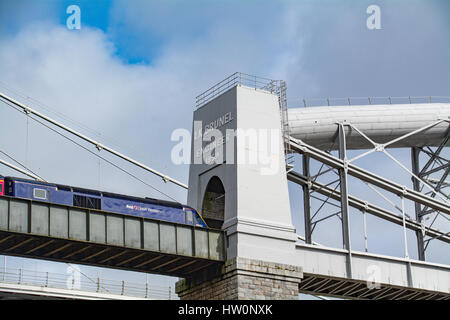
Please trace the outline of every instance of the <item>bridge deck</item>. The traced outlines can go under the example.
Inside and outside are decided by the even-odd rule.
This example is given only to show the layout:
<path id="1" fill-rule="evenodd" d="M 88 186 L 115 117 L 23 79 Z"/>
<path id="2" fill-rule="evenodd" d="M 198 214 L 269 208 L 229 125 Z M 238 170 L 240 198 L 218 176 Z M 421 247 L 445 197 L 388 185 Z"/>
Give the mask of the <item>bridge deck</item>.
<path id="1" fill-rule="evenodd" d="M 113 268 L 181 277 L 190 277 L 197 271 L 211 269 L 221 265 L 225 259 L 224 236 L 222 231 L 129 216 L 108 212 L 37 202 L 30 200 L 0 196 L 0 254 L 35 258 Z"/>
<path id="2" fill-rule="evenodd" d="M 450 300 L 450 266 L 414 260 L 398 258 L 381 255 L 352 251 L 351 256 L 353 274 L 350 277 L 347 273 L 347 266 L 349 255 L 347 250 L 297 243 L 296 248 L 298 260 L 304 271 L 304 277 L 299 286 L 299 292 L 358 299 L 398 299 L 402 300 L 413 299 L 418 300 L 423 299 Z"/>

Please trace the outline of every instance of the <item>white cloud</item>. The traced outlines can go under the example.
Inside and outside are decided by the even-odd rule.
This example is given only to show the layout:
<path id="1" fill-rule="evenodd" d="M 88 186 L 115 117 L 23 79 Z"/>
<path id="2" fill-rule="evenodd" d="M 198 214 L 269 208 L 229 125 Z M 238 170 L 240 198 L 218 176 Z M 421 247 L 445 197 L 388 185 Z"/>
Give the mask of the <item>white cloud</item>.
<path id="1" fill-rule="evenodd" d="M 197 36 L 188 37 L 190 41 L 177 37 L 171 38 L 161 47 L 161 54 L 155 57 L 150 65 L 142 64 L 126 64 L 117 53 L 117 47 L 103 31 L 85 27 L 78 31 L 47 23 L 29 25 L 13 37 L 0 43 L 0 81 L 20 90 L 78 122 L 82 123 L 102 133 L 103 137 L 93 136 L 107 144 L 112 136 L 118 149 L 144 163 L 179 180 L 187 181 L 187 166 L 175 166 L 170 161 L 170 151 L 174 144 L 170 140 L 171 132 L 178 128 L 190 129 L 195 96 L 226 76 L 236 71 L 253 72 L 264 75 L 276 69 L 280 61 L 273 58 L 279 54 L 282 58 L 286 53 L 280 53 L 271 45 L 272 37 L 266 42 L 266 37 L 277 32 L 268 28 L 260 30 L 249 27 L 250 22 L 245 20 L 237 21 L 224 17 L 219 21 L 212 23 L 206 31 Z M 29 152 L 34 169 L 40 168 L 42 176 L 54 181 L 106 188 L 117 188 L 117 180 L 121 177 L 116 170 L 107 170 L 102 166 L 103 185 L 98 183 L 98 161 L 77 147 L 73 147 L 53 134 L 46 134 L 45 144 L 35 141 L 29 146 L 37 152 Z M 24 121 L 20 128 L 3 127 L 3 133 L 10 129 L 22 140 L 6 150 L 24 160 Z M 146 180 L 180 200 L 185 202 L 185 192 L 162 182 L 146 173 Z M 141 184 L 127 178 L 130 183 L 120 191 L 144 195 Z M 82 169 L 73 170 L 80 162 L 85 164 Z M 57 150 L 51 150 L 50 145 L 57 146 Z M 134 168 L 134 172 L 143 172 Z M 58 116 L 53 112 L 51 116 Z"/>

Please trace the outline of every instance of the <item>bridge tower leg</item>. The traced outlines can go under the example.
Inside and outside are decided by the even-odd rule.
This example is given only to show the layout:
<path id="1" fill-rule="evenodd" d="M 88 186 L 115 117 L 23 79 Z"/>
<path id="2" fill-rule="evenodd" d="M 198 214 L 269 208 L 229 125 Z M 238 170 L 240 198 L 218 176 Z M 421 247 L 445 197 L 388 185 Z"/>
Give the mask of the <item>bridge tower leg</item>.
<path id="1" fill-rule="evenodd" d="M 298 284 L 303 276 L 301 268 L 297 266 L 294 260 L 297 237 L 291 218 L 278 95 L 269 92 L 237 85 L 197 109 L 194 113 L 188 199 L 188 204 L 199 210 L 208 224 L 226 230 L 226 250 L 227 260 L 221 269 L 212 274 L 196 274 L 177 283 L 177 294 L 183 299 L 298 299 Z M 216 146 L 213 152 L 211 146 Z"/>

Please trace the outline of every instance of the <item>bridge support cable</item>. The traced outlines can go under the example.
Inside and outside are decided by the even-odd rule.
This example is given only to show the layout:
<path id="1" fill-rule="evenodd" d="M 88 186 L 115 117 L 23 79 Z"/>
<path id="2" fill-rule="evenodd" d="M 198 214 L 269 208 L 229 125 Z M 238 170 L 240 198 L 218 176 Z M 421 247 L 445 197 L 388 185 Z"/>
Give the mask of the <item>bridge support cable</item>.
<path id="1" fill-rule="evenodd" d="M 171 200 L 180 204 L 182 204 L 174 198 L 155 187 L 146 182 L 130 172 L 130 171 L 124 169 L 118 165 L 84 146 L 73 139 L 41 121 L 33 117 L 29 117 L 35 121 L 64 138 L 73 143 L 84 150 L 88 152 L 99 159 L 105 162 L 126 174 L 133 178 L 137 180 Z M 17 162 L 17 161 L 5 153 L 7 156 Z M 18 163 L 23 167 L 23 164 Z M 32 172 L 27 167 L 26 169 Z"/>
<path id="2" fill-rule="evenodd" d="M 0 164 L 2 164 L 12 169 L 21 173 L 38 181 L 42 181 L 45 182 L 45 180 L 37 175 L 33 173 L 32 173 L 28 170 L 29 171 L 20 168 L 16 166 L 1 159 L 0 160 Z"/>
<path id="3" fill-rule="evenodd" d="M 166 182 L 170 182 L 175 184 L 188 190 L 188 186 L 176 180 L 153 169 L 123 154 L 118 152 L 110 147 L 103 145 L 99 142 L 88 137 L 58 122 L 38 112 L 27 106 L 4 94 L 0 92 L 0 99 L 5 102 L 8 102 L 7 105 L 13 104 L 14 106 L 18 107 L 28 114 L 32 114 L 66 131 L 91 144 L 95 146 L 99 151 L 104 150 L 116 156 L 141 168 L 162 178 Z"/>

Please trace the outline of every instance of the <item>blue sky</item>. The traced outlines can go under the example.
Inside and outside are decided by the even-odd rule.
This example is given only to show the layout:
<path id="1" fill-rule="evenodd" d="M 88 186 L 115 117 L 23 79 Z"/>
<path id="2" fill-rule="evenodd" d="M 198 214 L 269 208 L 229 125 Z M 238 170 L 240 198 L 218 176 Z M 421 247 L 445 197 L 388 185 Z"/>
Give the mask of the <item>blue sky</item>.
<path id="1" fill-rule="evenodd" d="M 173 165 L 170 160 L 171 143 L 170 135 L 177 127 L 190 130 L 195 96 L 236 71 L 287 81 L 289 107 L 300 107 L 304 98 L 387 96 L 450 96 L 450 2 L 446 0 L 291 1 L 177 0 L 160 1 L 122 0 L 61 1 L 53 0 L 1 0 L 0 5 L 0 89 L 33 105 L 38 109 L 178 180 L 187 182 L 189 167 Z M 29 124 L 29 138 L 26 137 L 26 121 L 24 117 L 2 107 L 0 117 L 11 121 L 0 128 L 0 137 L 14 131 L 14 139 L 2 140 L 0 148 L 27 163 L 49 181 L 152 197 L 162 196 L 79 150 L 33 124 Z M 186 199 L 186 192 L 130 167 L 131 171 L 183 203 Z M 370 30 L 366 27 L 367 7 L 375 3 L 381 7 L 381 30 Z M 74 4 L 81 8 L 81 30 L 66 29 L 66 7 Z M 396 252 L 383 238 L 371 243 L 376 252 L 402 255 L 402 247 Z M 317 235 L 317 241 L 331 241 L 325 226 Z M 296 215 L 295 223 L 299 233 L 303 233 L 301 217 Z M 17 91 L 39 100 L 42 104 L 17 95 Z M 431 254 L 438 259 L 444 249 L 438 248 Z M 293 211 L 298 211 L 302 203 L 292 202 Z M 384 168 L 377 168 L 376 162 L 365 163 L 375 170 Z M 398 152 L 399 158 L 408 159 L 409 154 Z M 83 169 L 73 170 L 77 163 L 84 163 Z M 397 169 L 393 165 L 388 172 L 395 173 Z M 42 152 L 49 144 L 55 148 Z M 3 174 L 12 173 L 1 168 Z M 33 262 L 36 268 L 41 262 Z"/>

